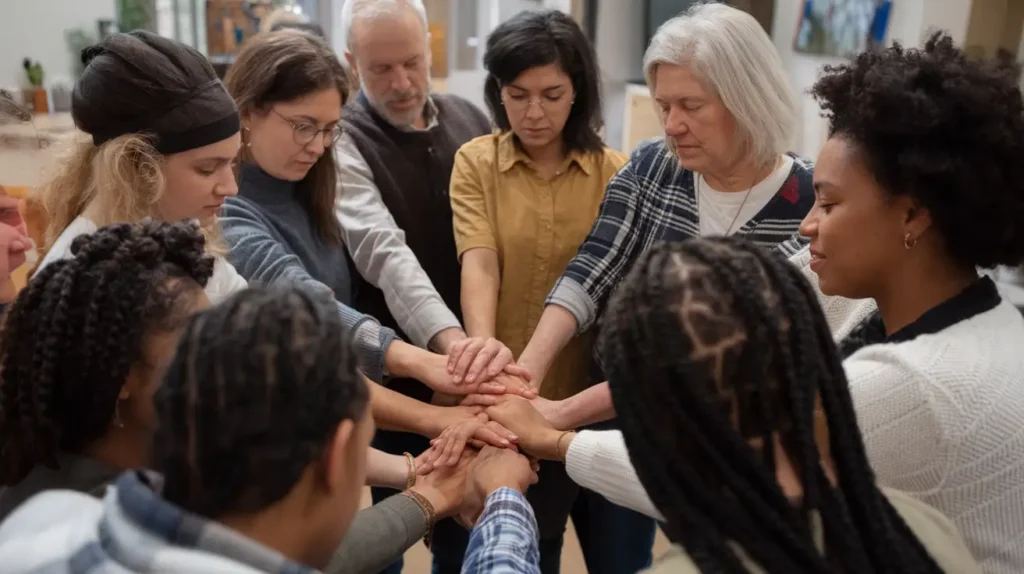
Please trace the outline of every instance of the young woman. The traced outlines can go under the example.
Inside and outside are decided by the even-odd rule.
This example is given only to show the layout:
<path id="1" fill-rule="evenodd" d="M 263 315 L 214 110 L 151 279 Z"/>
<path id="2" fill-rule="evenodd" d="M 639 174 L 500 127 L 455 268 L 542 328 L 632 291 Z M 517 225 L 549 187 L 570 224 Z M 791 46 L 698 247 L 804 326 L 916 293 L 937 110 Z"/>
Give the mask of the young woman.
<path id="1" fill-rule="evenodd" d="M 470 455 L 453 472 L 429 476 L 394 501 L 374 528 L 357 528 L 363 514 L 353 523 L 367 476 L 366 453 L 375 426 L 369 408 L 369 383 L 358 371 L 349 335 L 330 300 L 293 286 L 289 288 L 246 290 L 194 317 L 184 330 L 151 405 L 158 421 L 152 466 L 162 475 L 133 471 L 122 473 L 101 503 L 75 492 L 49 492 L 32 499 L 0 527 L 0 560 L 6 573 L 39 572 L 38 568 L 72 568 L 86 555 L 91 569 L 132 572 L 312 572 L 313 568 L 335 572 L 368 574 L 397 556 L 426 532 L 434 517 L 457 512 L 465 491 Z"/>
<path id="2" fill-rule="evenodd" d="M 494 337 L 506 343 L 516 356 L 523 351 L 542 314 L 548 293 L 593 226 L 608 183 L 627 158 L 604 145 L 599 134 L 602 113 L 598 69 L 591 45 L 578 25 L 561 11 L 525 11 L 497 27 L 488 39 L 483 63 L 488 71 L 484 96 L 499 132 L 470 141 L 456 154 L 450 189 L 457 249 L 462 263 L 462 310 L 469 336 Z M 581 497 L 580 512 L 589 512 L 589 520 L 575 514 L 590 572 L 633 572 L 649 563 L 655 524 L 628 511 L 612 509 L 598 497 Z M 565 523 L 579 492 L 559 464 L 541 470 L 542 481 L 527 493 L 537 512 L 541 536 L 542 571 L 555 573 L 559 566 Z M 573 340 L 557 357 L 538 392 L 547 399 L 561 399 L 581 391 L 592 382 L 589 336 Z M 457 571 L 463 553 L 445 557 L 443 549 L 435 549 L 443 572 Z"/>
<path id="3" fill-rule="evenodd" d="M 905 494 L 878 488 L 858 427 L 846 375 L 813 289 L 797 269 L 777 255 L 738 238 L 720 238 L 659 245 L 642 256 L 610 303 L 601 345 L 609 360 L 609 382 L 623 431 L 558 432 L 525 401 L 511 399 L 491 410 L 492 416 L 520 432 L 522 447 L 536 456 L 565 461 L 573 478 L 617 500 L 658 517 L 674 547 L 652 571 L 677 574 L 704 572 L 890 572 L 981 572 L 953 525 L 936 510 Z"/>
<path id="4" fill-rule="evenodd" d="M 74 142 L 68 156 L 41 192 L 48 220 L 45 245 L 48 250 L 39 270 L 70 255 L 70 245 L 76 237 L 110 223 L 141 221 L 145 216 L 171 222 L 186 218 L 197 218 L 210 239 L 207 246 L 214 255 L 222 252 L 216 219 L 225 199 L 238 193 L 233 165 L 241 144 L 238 109 L 204 56 L 183 44 L 141 31 L 114 35 L 82 54 L 88 65 L 74 88 L 72 113 L 77 127 L 85 134 Z M 373 318 L 339 304 L 342 320 L 353 330 L 362 369 L 369 377 L 380 381 L 384 372 L 406 374 L 440 385 L 452 382 L 443 357 L 436 357 L 399 340 Z M 425 414 L 418 404 L 382 387 L 373 387 L 375 409 L 380 408 L 380 418 L 387 424 L 434 436 L 453 422 L 473 417 L 471 411 L 454 409 Z M 247 281 L 224 259 L 218 255 L 205 292 L 214 303 L 247 286 Z"/>
<path id="5" fill-rule="evenodd" d="M 70 258 L 57 261 L 35 275 L 11 306 L 0 337 L 0 450 L 3 454 L 0 483 L 0 520 L 26 499 L 43 490 L 61 488 L 99 495 L 122 469 L 146 467 L 154 418 L 151 399 L 162 369 L 171 356 L 177 336 L 190 314 L 210 304 L 203 290 L 213 273 L 214 260 L 204 254 L 204 237 L 192 224 L 149 223 L 138 225 L 118 224 L 74 240 Z"/>
<path id="6" fill-rule="evenodd" d="M 969 59 L 946 35 L 934 35 L 922 49 L 893 48 L 861 55 L 850 64 L 829 68 L 812 90 L 830 119 L 830 138 L 820 152 L 815 172 L 816 204 L 800 230 L 811 242 L 802 258 L 826 295 L 873 300 L 879 312 L 842 349 L 849 357 L 843 361 L 867 450 L 882 485 L 906 491 L 950 516 L 987 573 L 1007 573 L 1024 571 L 1024 388 L 1020 383 L 1024 367 L 1024 318 L 977 269 L 1024 263 L 1024 113 L 1017 69 L 1004 63 Z"/>
<path id="7" fill-rule="evenodd" d="M 228 259 L 247 280 L 271 283 L 282 280 L 298 283 L 337 299 L 340 309 L 347 309 L 353 295 L 348 257 L 334 209 L 338 183 L 333 147 L 341 133 L 340 121 L 342 106 L 350 95 L 346 72 L 324 39 L 292 29 L 257 36 L 244 47 L 226 77 L 227 87 L 241 111 L 243 140 L 242 161 L 239 171 L 239 196 L 226 201 L 219 220 L 230 248 Z M 446 372 L 447 357 L 411 348 L 413 375 L 442 393 L 461 394 L 476 390 L 480 385 L 456 385 Z M 512 353 L 495 340 L 480 355 L 493 357 L 490 366 L 493 376 L 511 362 Z M 403 374 L 394 368 L 390 375 Z M 443 305 L 435 291 L 436 302 Z"/>

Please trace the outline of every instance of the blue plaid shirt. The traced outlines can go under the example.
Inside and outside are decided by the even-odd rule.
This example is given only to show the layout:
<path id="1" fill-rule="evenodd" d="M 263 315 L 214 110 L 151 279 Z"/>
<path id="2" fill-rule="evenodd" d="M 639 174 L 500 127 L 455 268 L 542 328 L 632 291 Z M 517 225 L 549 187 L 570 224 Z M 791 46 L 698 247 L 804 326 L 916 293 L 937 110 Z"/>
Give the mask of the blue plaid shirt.
<path id="1" fill-rule="evenodd" d="M 486 501 L 485 509 L 470 536 L 461 574 L 540 574 L 539 561 L 539 537 L 537 525 L 532 508 L 523 495 L 509 488 L 502 488 L 491 494 Z"/>
<path id="2" fill-rule="evenodd" d="M 74 574 L 130 571 L 139 573 L 177 571 L 209 572 L 213 568 L 225 573 L 251 569 L 274 574 L 315 574 L 316 570 L 292 561 L 275 551 L 259 544 L 222 525 L 186 511 L 162 499 L 158 493 L 162 480 L 155 474 L 128 470 L 117 479 L 115 488 L 109 490 L 103 502 L 105 509 L 97 527 L 98 539 L 81 547 L 68 559 L 68 570 L 52 570 Z M 236 569 L 231 567 L 232 562 L 240 566 Z"/>
<path id="3" fill-rule="evenodd" d="M 547 300 L 547 304 L 557 304 L 573 314 L 581 332 L 591 327 L 603 310 L 611 294 L 639 256 L 658 241 L 680 241 L 698 236 L 700 228 L 693 172 L 682 168 L 662 139 L 645 142 L 634 151 L 629 161 L 608 184 L 598 217 L 589 235 L 556 283 Z M 807 242 L 797 234 L 799 225 L 814 204 L 813 163 L 794 155 L 794 162 L 790 175 L 773 199 L 735 234 L 762 246 L 779 248 L 788 257 L 801 249 Z"/>

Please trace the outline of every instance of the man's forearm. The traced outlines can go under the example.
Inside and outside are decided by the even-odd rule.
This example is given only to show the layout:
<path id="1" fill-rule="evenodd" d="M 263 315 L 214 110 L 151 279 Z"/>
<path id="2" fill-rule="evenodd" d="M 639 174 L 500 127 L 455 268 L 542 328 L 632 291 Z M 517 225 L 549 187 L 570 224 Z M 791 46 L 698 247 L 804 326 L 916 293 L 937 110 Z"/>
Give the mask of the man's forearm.
<path id="1" fill-rule="evenodd" d="M 558 413 L 552 423 L 561 430 L 575 429 L 581 427 L 612 419 L 616 416 L 608 382 L 602 382 L 559 402 Z"/>
<path id="2" fill-rule="evenodd" d="M 577 324 L 575 317 L 567 310 L 557 305 L 547 305 L 529 342 L 521 355 L 518 359 L 517 364 L 527 369 L 531 374 L 534 387 L 538 389 L 555 358 L 576 334 Z"/>
<path id="3" fill-rule="evenodd" d="M 460 327 L 453 327 L 440 331 L 432 338 L 428 346 L 434 351 L 441 354 L 448 354 L 449 350 L 454 343 L 467 337 L 466 332 Z"/>

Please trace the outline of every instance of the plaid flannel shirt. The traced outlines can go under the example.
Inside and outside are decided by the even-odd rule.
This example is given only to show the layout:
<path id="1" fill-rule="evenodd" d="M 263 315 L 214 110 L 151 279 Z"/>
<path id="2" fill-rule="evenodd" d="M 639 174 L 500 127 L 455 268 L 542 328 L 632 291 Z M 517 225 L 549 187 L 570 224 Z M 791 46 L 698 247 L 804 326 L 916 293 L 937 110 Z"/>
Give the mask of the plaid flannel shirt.
<path id="1" fill-rule="evenodd" d="M 609 183 L 598 217 L 589 235 L 548 296 L 547 303 L 559 305 L 573 314 L 581 332 L 591 327 L 602 312 L 611 294 L 639 256 L 658 241 L 681 241 L 699 235 L 699 222 L 693 172 L 683 168 L 659 138 L 642 143 L 633 153 L 629 161 Z M 814 204 L 813 165 L 810 161 L 793 155 L 794 163 L 789 176 L 774 198 L 748 222 L 735 232 L 762 246 L 779 248 L 787 257 L 793 255 L 807 243 L 798 234 L 799 225 Z"/>
<path id="2" fill-rule="evenodd" d="M 502 488 L 491 494 L 488 498 L 482 515 L 471 533 L 462 569 L 462 574 L 540 574 L 539 561 L 539 537 L 537 524 L 531 507 L 523 495 L 509 488 Z"/>
<path id="3" fill-rule="evenodd" d="M 95 529 L 95 537 L 70 554 L 61 566 L 51 565 L 47 572 L 71 574 L 86 574 L 124 572 L 146 573 L 167 572 L 206 572 L 235 573 L 264 572 L 274 574 L 315 574 L 315 570 L 287 559 L 282 555 L 222 525 L 185 511 L 162 499 L 158 492 L 161 480 L 157 474 L 129 471 L 118 477 L 114 488 L 109 488 L 103 503 L 103 510 Z"/>

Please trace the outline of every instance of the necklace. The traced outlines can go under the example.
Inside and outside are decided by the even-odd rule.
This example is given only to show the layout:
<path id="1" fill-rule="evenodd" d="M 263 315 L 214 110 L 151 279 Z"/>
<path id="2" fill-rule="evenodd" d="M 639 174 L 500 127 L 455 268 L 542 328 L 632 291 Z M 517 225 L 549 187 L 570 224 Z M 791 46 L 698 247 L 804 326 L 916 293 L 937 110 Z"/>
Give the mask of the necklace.
<path id="1" fill-rule="evenodd" d="M 752 192 L 753 187 L 757 185 L 758 181 L 756 179 L 745 194 L 743 200 L 737 210 L 724 236 L 731 236 L 734 227 L 740 215 Z M 704 181 L 704 176 L 701 174 L 694 173 L 696 204 L 699 227 L 700 209 L 700 200 L 702 192 L 701 187 L 701 182 Z M 779 163 L 778 157 L 772 167 L 772 172 L 769 172 L 769 177 Z"/>
<path id="2" fill-rule="evenodd" d="M 727 236 L 731 235 L 731 234 L 740 214 L 751 194 L 752 190 L 756 183 L 754 183 L 745 194 L 743 200 L 737 210 L 728 228 L 724 235 Z M 703 176 L 698 174 L 695 179 L 696 185 L 696 202 L 698 221 L 700 217 L 700 200 L 702 192 L 701 187 L 701 183 L 704 179 Z"/>

